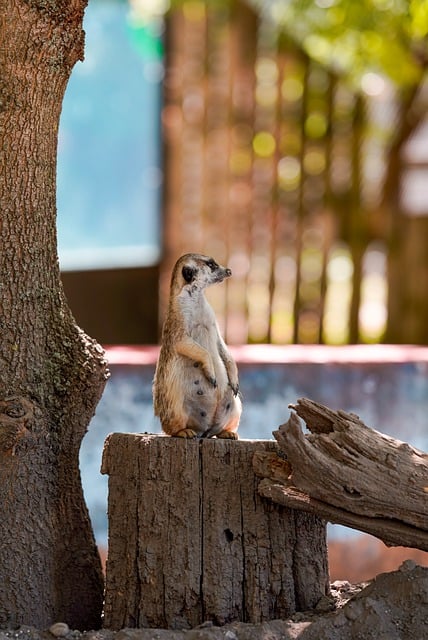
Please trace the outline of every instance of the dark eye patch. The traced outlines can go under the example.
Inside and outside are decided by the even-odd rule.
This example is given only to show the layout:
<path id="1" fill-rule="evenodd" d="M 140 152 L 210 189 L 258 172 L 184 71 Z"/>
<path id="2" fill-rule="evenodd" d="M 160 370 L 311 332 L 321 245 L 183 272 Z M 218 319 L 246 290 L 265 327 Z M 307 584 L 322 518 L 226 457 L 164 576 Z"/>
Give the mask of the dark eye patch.
<path id="1" fill-rule="evenodd" d="M 211 259 L 206 262 L 206 263 L 209 268 L 213 271 L 218 268 L 218 266 L 216 262 L 212 259 Z"/>
<path id="2" fill-rule="evenodd" d="M 190 283 L 194 280 L 196 273 L 196 268 L 187 266 L 183 266 L 182 271 L 182 275 L 185 281 L 185 282 Z"/>

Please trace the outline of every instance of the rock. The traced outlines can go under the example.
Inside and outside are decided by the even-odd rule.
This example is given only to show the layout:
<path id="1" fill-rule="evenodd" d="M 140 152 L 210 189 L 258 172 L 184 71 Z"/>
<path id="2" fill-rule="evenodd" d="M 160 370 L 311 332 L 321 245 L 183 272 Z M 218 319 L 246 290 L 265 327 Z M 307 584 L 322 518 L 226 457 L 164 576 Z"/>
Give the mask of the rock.
<path id="1" fill-rule="evenodd" d="M 299 636 L 299 640 L 352 640 L 356 638 L 367 640 L 425 640 L 428 627 L 428 568 L 419 566 L 411 561 L 405 563 L 396 571 L 379 575 L 372 582 L 353 597 L 338 612 L 318 618 Z"/>
<path id="2" fill-rule="evenodd" d="M 62 637 L 66 636 L 70 632 L 70 628 L 69 627 L 66 623 L 62 622 L 56 622 L 49 627 L 49 632 L 56 637 Z"/>

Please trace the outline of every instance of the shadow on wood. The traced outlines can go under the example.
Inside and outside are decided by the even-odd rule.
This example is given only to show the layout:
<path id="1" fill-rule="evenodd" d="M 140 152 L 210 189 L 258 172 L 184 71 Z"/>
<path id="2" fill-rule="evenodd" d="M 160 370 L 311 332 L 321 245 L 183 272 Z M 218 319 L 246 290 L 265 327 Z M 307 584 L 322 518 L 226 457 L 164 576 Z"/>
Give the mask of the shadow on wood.
<path id="1" fill-rule="evenodd" d="M 221 625 L 236 620 L 254 623 L 291 616 L 296 610 L 312 609 L 329 589 L 325 524 L 319 517 L 275 505 L 259 497 L 252 462 L 255 451 L 276 452 L 279 446 L 273 441 L 188 440 L 161 436 L 117 433 L 109 436 L 104 447 L 102 472 L 109 474 L 109 548 L 106 574 L 105 627 L 113 629 L 128 627 L 191 628 L 209 620 Z"/>

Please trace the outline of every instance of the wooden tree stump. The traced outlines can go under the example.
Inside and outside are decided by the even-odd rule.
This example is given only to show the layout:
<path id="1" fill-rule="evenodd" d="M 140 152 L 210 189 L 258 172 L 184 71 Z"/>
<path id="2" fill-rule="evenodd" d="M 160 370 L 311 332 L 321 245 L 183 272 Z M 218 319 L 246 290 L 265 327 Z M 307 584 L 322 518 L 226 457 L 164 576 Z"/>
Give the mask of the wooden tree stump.
<path id="1" fill-rule="evenodd" d="M 278 452 L 278 447 L 275 441 L 189 440 L 150 435 L 116 433 L 109 436 L 104 447 L 102 473 L 109 473 L 109 548 L 107 566 L 104 624 L 107 628 L 142 627 L 179 629 L 191 628 L 209 620 L 219 625 L 236 620 L 255 623 L 288 616 L 296 611 L 313 608 L 328 589 L 328 571 L 325 523 L 318 517 L 273 504 L 259 497 L 257 489 L 258 481 L 251 467 L 255 451 Z"/>

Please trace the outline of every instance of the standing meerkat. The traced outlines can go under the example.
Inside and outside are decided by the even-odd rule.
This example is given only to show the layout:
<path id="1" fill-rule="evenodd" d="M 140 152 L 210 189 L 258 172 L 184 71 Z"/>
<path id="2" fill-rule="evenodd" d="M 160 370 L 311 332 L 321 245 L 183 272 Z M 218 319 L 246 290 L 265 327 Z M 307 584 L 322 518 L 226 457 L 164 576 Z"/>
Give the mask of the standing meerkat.
<path id="1" fill-rule="evenodd" d="M 198 437 L 238 438 L 237 433 L 242 407 L 239 395 L 238 369 L 220 334 L 214 312 L 205 297 L 204 289 L 211 284 L 218 283 L 231 276 L 231 270 L 217 264 L 212 258 L 200 254 L 188 253 L 179 258 L 172 272 L 169 303 L 162 334 L 162 341 L 153 384 L 153 394 L 155 415 L 159 416 L 163 431 L 169 435 L 189 438 Z"/>

